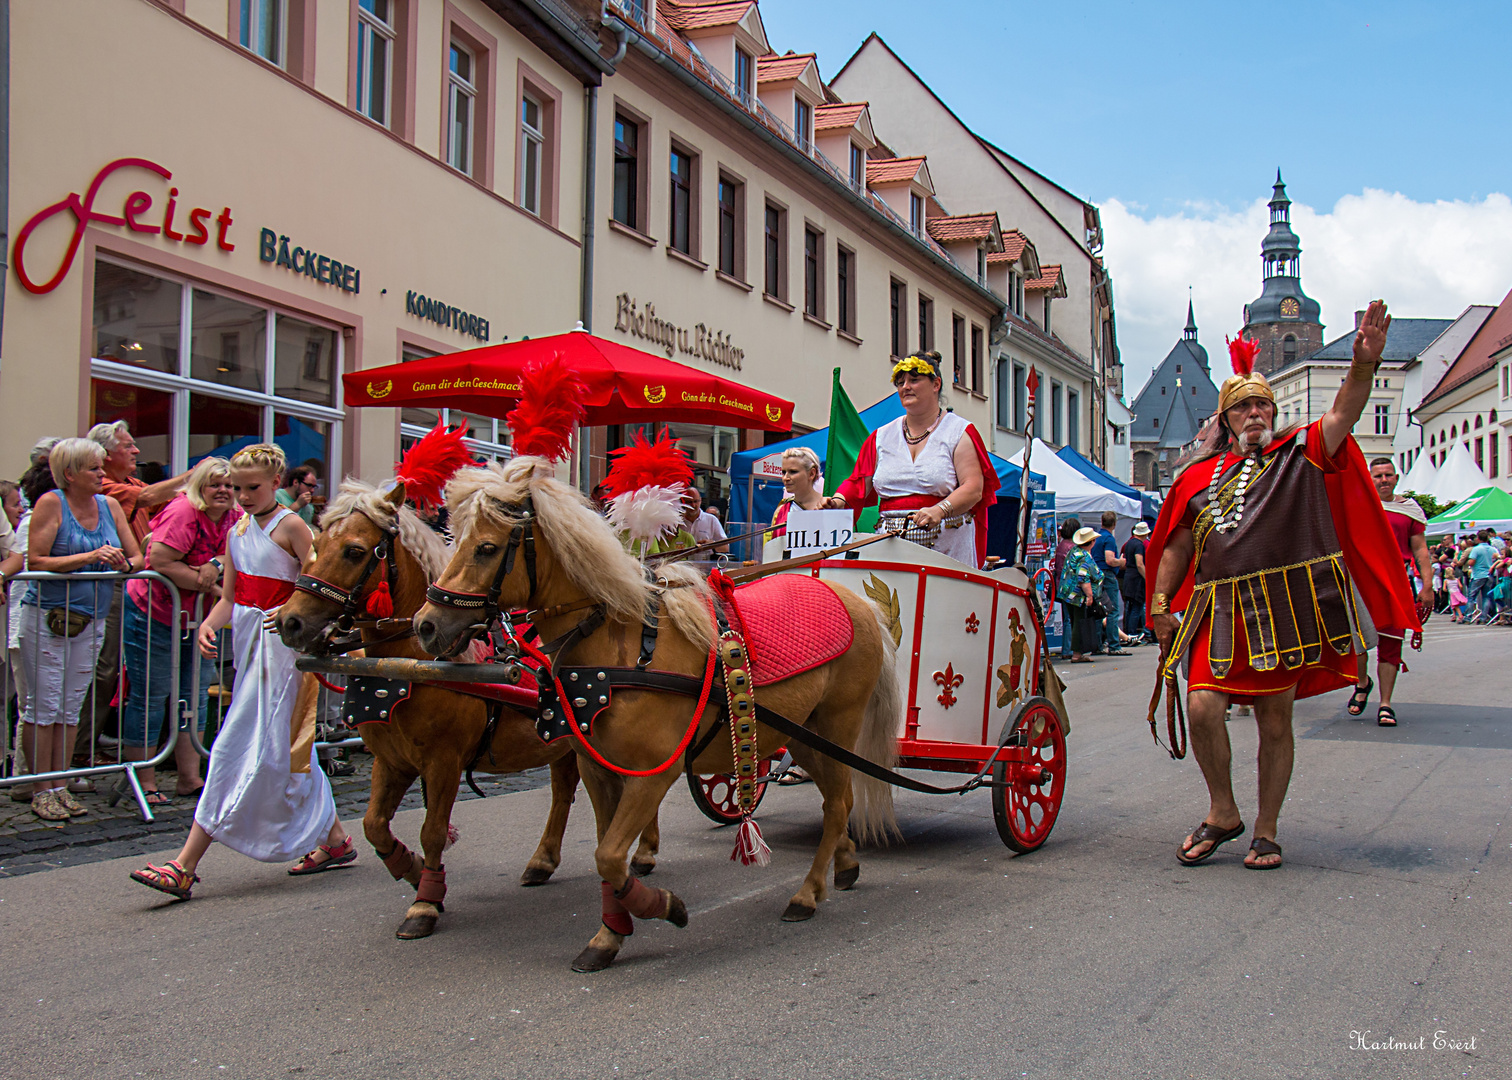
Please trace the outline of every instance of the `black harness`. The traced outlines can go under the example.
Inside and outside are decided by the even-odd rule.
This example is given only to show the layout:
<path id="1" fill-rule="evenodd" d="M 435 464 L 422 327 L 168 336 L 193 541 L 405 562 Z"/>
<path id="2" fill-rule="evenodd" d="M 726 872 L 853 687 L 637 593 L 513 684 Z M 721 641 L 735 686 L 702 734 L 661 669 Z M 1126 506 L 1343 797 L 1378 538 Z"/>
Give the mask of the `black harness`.
<path id="1" fill-rule="evenodd" d="M 392 556 L 398 533 L 397 527 L 386 527 L 367 517 L 385 535 L 374 548 L 352 588 L 344 590 L 324 580 L 308 574 L 299 574 L 294 583 L 294 589 L 318 597 L 341 607 L 343 612 L 337 621 L 338 629 L 344 634 L 350 634 L 363 603 L 363 595 L 368 583 L 380 564 L 386 565 L 386 577 L 391 595 L 397 588 L 397 562 Z"/>
<path id="2" fill-rule="evenodd" d="M 427 599 L 432 603 L 457 609 L 478 611 L 483 625 L 491 625 L 503 615 L 498 603 L 504 582 L 513 569 L 517 555 L 522 552 L 528 580 L 528 596 L 533 596 L 537 588 L 535 537 L 534 532 L 536 517 L 531 497 L 528 493 L 520 503 L 506 504 L 493 500 L 499 507 L 512 516 L 518 515 L 518 522 L 512 526 L 496 573 L 487 593 L 469 593 L 445 589 L 433 583 L 427 587 Z"/>

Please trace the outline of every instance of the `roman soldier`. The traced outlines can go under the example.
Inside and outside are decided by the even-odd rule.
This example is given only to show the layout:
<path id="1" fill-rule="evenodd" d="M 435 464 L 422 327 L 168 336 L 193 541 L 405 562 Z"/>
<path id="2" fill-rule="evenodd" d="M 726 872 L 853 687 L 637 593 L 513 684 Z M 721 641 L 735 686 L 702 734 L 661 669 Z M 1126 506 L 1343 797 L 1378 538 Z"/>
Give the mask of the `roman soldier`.
<path id="1" fill-rule="evenodd" d="M 1188 866 L 1202 861 L 1245 829 L 1233 796 L 1225 715 L 1230 702 L 1253 703 L 1259 731 L 1259 806 L 1247 868 L 1274 869 L 1282 863 L 1276 823 L 1293 767 L 1293 700 L 1350 686 L 1373 626 L 1420 629 L 1397 548 L 1359 448 L 1350 434 L 1369 398 L 1390 321 L 1384 303 L 1373 301 L 1355 336 L 1351 370 L 1322 420 L 1275 432 L 1275 397 L 1265 377 L 1252 369 L 1258 345 L 1245 339 L 1229 343 L 1235 372 L 1220 389 L 1219 409 L 1200 450 L 1174 483 L 1148 545 L 1148 620 L 1162 646 L 1161 674 L 1172 694 L 1177 665 L 1186 665 L 1191 744 L 1208 785 L 1211 805 L 1201 824 L 1181 844 L 1176 858 Z"/>

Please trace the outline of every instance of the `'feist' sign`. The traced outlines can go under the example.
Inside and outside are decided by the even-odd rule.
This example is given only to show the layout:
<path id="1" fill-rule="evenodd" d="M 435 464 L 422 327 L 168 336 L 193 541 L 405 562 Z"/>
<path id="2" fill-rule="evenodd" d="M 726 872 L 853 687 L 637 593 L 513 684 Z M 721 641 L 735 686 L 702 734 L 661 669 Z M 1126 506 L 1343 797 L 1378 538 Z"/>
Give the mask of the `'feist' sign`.
<path id="1" fill-rule="evenodd" d="M 152 207 L 153 197 L 145 191 L 133 191 L 125 198 L 120 215 L 107 214 L 93 207 L 101 186 L 111 175 L 122 169 L 137 168 L 148 170 L 167 180 L 172 180 L 172 173 L 164 167 L 147 159 L 133 157 L 113 160 L 96 173 L 83 197 L 74 192 L 38 212 L 25 222 L 17 234 L 12 256 L 17 275 L 24 287 L 33 294 L 44 294 L 56 289 L 70 270 L 87 226 L 92 223 L 127 228 L 133 232 L 162 235 L 165 239 L 190 245 L 203 245 L 209 242 L 212 210 L 196 206 L 188 212 L 187 232 L 174 229 L 179 188 L 169 187 L 160 223 L 150 223 L 145 219 Z M 66 210 L 73 214 L 75 221 L 71 237 L 57 269 L 50 278 L 40 284 L 31 277 L 26 267 L 25 248 L 34 230 L 45 221 Z M 220 251 L 233 251 L 235 246 L 228 238 L 228 230 L 233 221 L 229 207 L 225 207 L 214 219 L 216 243 Z"/>
<path id="2" fill-rule="evenodd" d="M 701 322 L 691 329 L 682 328 L 656 316 L 654 303 L 649 302 L 641 310 L 627 292 L 616 297 L 616 330 L 650 341 L 661 347 L 668 358 L 679 352 L 737 370 L 741 369 L 744 354 L 742 349 L 733 346 L 730 335 L 722 331 L 714 331 Z"/>
<path id="3" fill-rule="evenodd" d="M 453 329 L 486 343 L 489 339 L 489 320 L 465 312 L 458 308 L 427 297 L 412 290 L 406 293 L 406 312 L 445 327 Z"/>
<path id="4" fill-rule="evenodd" d="M 283 267 L 354 294 L 360 293 L 360 270 L 303 247 L 289 248 L 289 237 L 277 234 L 272 230 L 263 227 L 260 234 L 260 261 Z"/>

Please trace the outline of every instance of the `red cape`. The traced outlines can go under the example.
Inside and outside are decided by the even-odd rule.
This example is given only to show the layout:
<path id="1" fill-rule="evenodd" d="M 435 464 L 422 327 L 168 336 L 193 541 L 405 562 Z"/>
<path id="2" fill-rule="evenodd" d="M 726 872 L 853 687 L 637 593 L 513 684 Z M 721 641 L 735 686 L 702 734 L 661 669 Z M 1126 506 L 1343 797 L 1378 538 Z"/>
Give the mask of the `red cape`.
<path id="1" fill-rule="evenodd" d="M 1378 630 L 1422 630 L 1399 550 L 1360 449 L 1351 435 L 1333 459 L 1338 471 L 1325 472 L 1325 483 L 1332 520 L 1344 554 L 1347 569 Z M 1188 468 L 1170 489 L 1147 545 L 1146 566 L 1156 568 L 1146 575 L 1147 609 L 1153 599 L 1158 567 L 1167 538 L 1180 523 L 1192 498 L 1207 487 L 1220 460 L 1216 457 Z M 1189 603 L 1194 583 L 1194 568 L 1189 566 L 1177 592 L 1169 598 L 1171 612 L 1183 611 Z M 1264 453 L 1273 453 L 1295 436 L 1294 432 L 1286 439 L 1275 439 Z"/>
<path id="2" fill-rule="evenodd" d="M 987 511 L 996 501 L 1000 481 L 993 467 L 982 439 L 973 424 L 967 423 L 966 433 L 976 452 L 983 476 L 983 492 L 972 512 L 974 524 L 978 568 L 985 561 L 988 531 Z M 852 474 L 837 490 L 858 517 L 861 509 L 878 503 L 878 496 L 871 487 L 870 479 L 876 471 L 877 459 L 876 436 L 873 430 L 860 448 Z"/>

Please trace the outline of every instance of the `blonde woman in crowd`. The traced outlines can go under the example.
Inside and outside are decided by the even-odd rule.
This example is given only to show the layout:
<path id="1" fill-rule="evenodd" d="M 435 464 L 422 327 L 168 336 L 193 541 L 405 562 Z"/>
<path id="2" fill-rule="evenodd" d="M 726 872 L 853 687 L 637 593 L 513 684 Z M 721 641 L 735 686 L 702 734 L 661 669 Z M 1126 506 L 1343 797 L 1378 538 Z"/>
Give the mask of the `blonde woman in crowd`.
<path id="1" fill-rule="evenodd" d="M 285 457 L 276 445 L 260 444 L 241 450 L 230 461 L 230 478 L 244 516 L 229 533 L 222 595 L 199 629 L 200 652 L 214 660 L 219 630 L 231 623 L 237 675 L 231 708 L 217 738 L 191 832 L 180 854 L 163 866 L 150 865 L 130 875 L 135 881 L 183 900 L 190 899 L 198 864 L 213 840 L 266 863 L 284 861 L 306 852 L 288 873 L 307 875 L 355 862 L 356 848 L 339 823 L 329 781 L 307 746 L 295 761 L 291 749 L 292 718 L 300 677 L 294 665 L 296 654 L 263 627 L 267 615 L 292 595 L 293 583 L 312 543 L 310 529 L 296 514 L 278 504 L 275 494 L 284 473 Z"/>
<path id="2" fill-rule="evenodd" d="M 30 582 L 23 597 L 19 644 L 29 686 L 21 707 L 22 741 L 35 773 L 64 770 L 71 762 L 79 715 L 93 679 L 114 587 L 111 582 Z M 28 533 L 28 569 L 60 573 L 141 569 L 142 555 L 119 502 L 101 493 L 105 478 L 103 448 L 89 439 L 63 439 L 50 449 L 49 466 L 58 490 L 41 495 L 32 513 Z M 60 779 L 33 783 L 32 811 L 45 820 L 62 821 L 88 812 Z"/>

